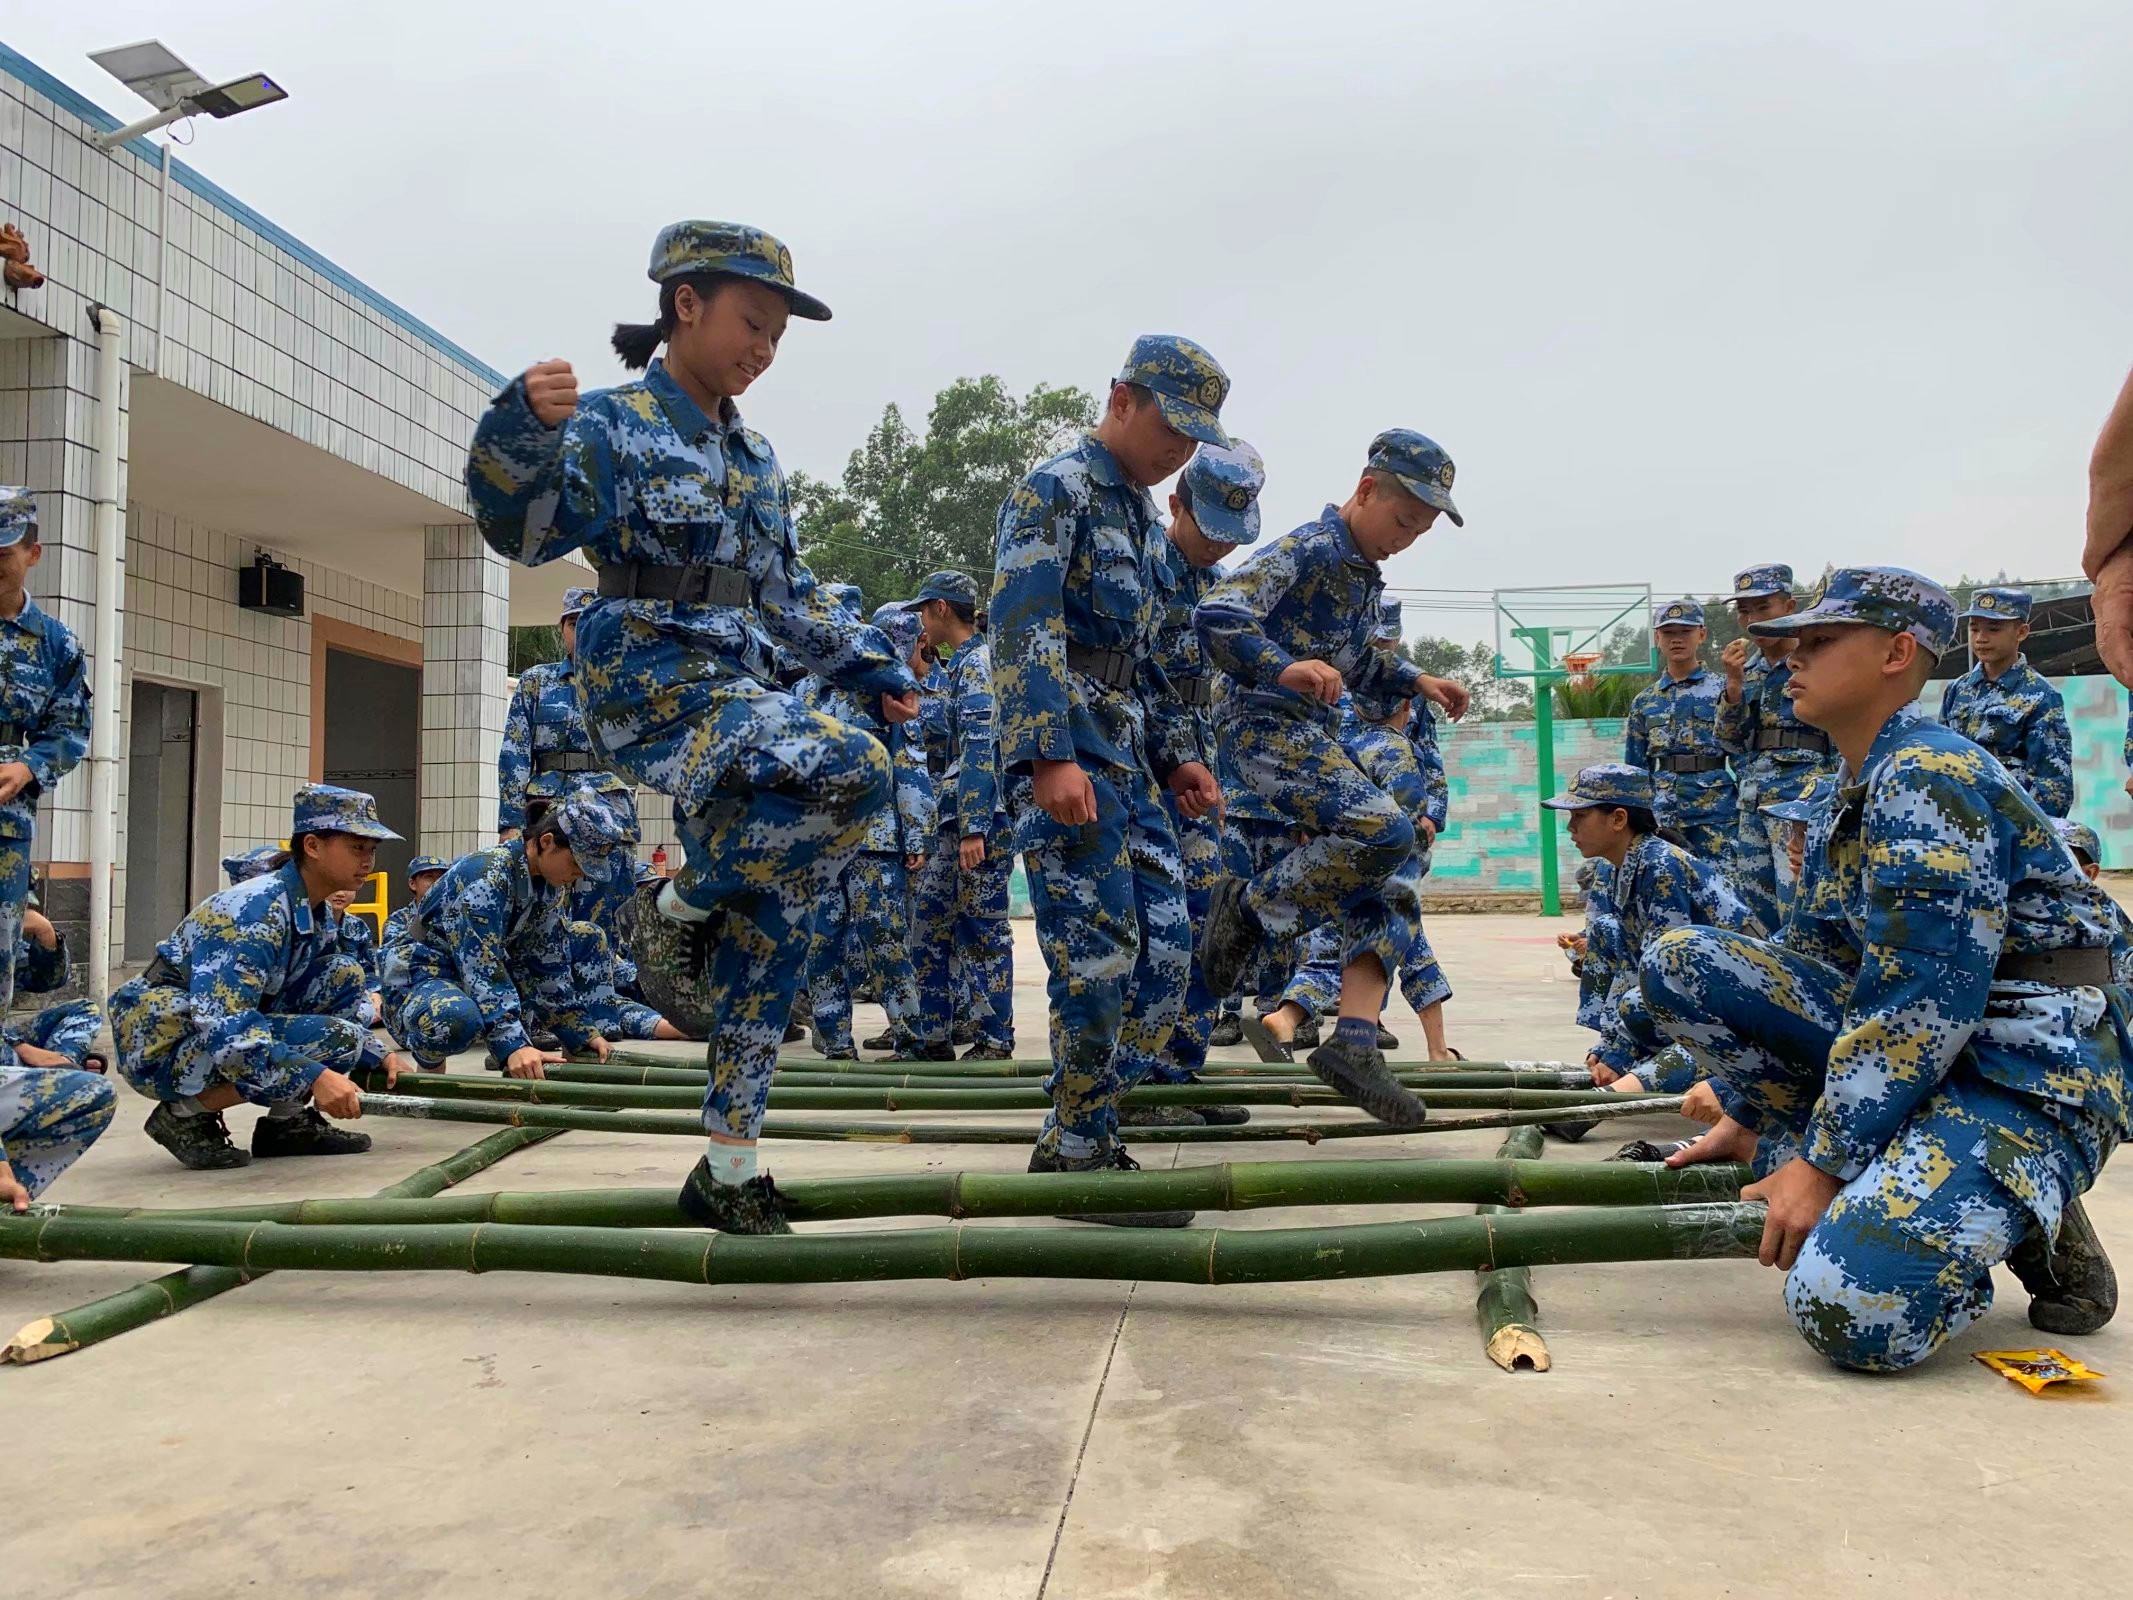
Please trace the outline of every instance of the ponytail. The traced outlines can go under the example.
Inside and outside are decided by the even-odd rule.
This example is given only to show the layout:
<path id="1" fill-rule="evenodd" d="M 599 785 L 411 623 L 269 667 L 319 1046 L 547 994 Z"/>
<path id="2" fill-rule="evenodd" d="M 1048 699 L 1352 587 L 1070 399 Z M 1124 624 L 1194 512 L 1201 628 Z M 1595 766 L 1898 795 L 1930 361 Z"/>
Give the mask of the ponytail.
<path id="1" fill-rule="evenodd" d="M 645 370 L 661 345 L 669 340 L 679 323 L 674 304 L 680 286 L 689 285 L 706 304 L 712 297 L 719 282 L 728 275 L 716 273 L 688 273 L 666 280 L 660 287 L 658 320 L 652 323 L 616 323 L 611 336 L 611 346 L 626 369 Z"/>

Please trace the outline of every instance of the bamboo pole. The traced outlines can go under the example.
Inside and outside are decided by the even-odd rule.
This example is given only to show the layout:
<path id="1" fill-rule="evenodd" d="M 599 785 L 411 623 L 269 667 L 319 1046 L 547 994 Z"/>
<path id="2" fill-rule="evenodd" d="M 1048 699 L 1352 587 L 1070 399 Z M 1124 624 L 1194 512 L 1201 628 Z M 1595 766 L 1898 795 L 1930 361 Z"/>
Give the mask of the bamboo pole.
<path id="1" fill-rule="evenodd" d="M 475 1074 L 424 1074 L 410 1085 L 425 1097 L 621 1109 L 697 1109 L 704 1098 L 701 1085 L 626 1085 L 521 1079 Z M 1018 1085 L 891 1090 L 834 1087 L 785 1089 L 773 1084 L 767 1101 L 771 1110 L 884 1112 L 923 1111 L 1047 1110 L 1053 1100 L 1040 1086 Z M 1121 1098 L 1124 1106 L 1182 1106 L 1232 1104 L 1302 1108 L 1352 1108 L 1352 1103 L 1330 1088 L 1314 1084 L 1263 1087 L 1192 1085 L 1136 1088 Z M 1623 1096 L 1606 1090 L 1493 1089 L 1417 1090 L 1426 1106 L 1465 1110 L 1554 1109 L 1560 1114 L 1618 1102 Z"/>
<path id="2" fill-rule="evenodd" d="M 1040 1082 L 1051 1069 L 1040 1066 L 1022 1074 L 950 1074 L 930 1064 L 917 1073 L 894 1072 L 884 1063 L 879 1071 L 837 1070 L 839 1062 L 803 1062 L 778 1067 L 773 1082 L 781 1088 L 860 1088 L 880 1090 L 923 1088 L 968 1090 L 1014 1088 Z M 1397 1075 L 1404 1084 L 1421 1089 L 1521 1089 L 1592 1092 L 1593 1085 L 1588 1071 L 1477 1070 L 1403 1071 Z M 704 1068 L 685 1064 L 649 1065 L 573 1061 L 546 1066 L 546 1081 L 635 1086 L 702 1086 L 708 1075 Z M 1205 1080 L 1191 1087 L 1221 1090 L 1226 1103 L 1241 1103 L 1238 1090 L 1284 1086 L 1318 1088 L 1321 1082 L 1304 1068 L 1215 1081 Z"/>
<path id="3" fill-rule="evenodd" d="M 1477 1270 L 1476 1314 L 1488 1358 L 1505 1371 L 1547 1371 L 1551 1365 L 1550 1353 L 1537 1327 L 1537 1307 L 1532 1295 L 1530 1267 L 1520 1266 Z M 1539 1160 L 1545 1142 L 1540 1127 L 1530 1126 L 1513 1130 L 1498 1149 L 1498 1159 L 1508 1166 L 1548 1166 Z M 1516 1207 L 1526 1203 L 1522 1192 L 1516 1197 L 1509 1196 L 1480 1204 L 1478 1214 L 1485 1216 L 1516 1215 Z M 1582 1170 L 1565 1163 L 1556 1163 L 1558 1170 Z M 1745 1169 L 1732 1168 L 1734 1176 Z"/>
<path id="4" fill-rule="evenodd" d="M 779 1070 L 864 1077 L 911 1067 L 923 1075 L 977 1078 L 1043 1078 L 1055 1070 L 1049 1058 L 1022 1058 L 1000 1061 L 893 1062 L 881 1057 L 873 1060 L 834 1060 L 789 1054 L 779 1058 Z M 1590 1084 L 1591 1076 L 1588 1068 L 1569 1063 L 1538 1060 L 1470 1061 L 1447 1063 L 1412 1060 L 1387 1062 L 1397 1074 L 1429 1077 L 1475 1073 L 1536 1075 L 1545 1087 L 1563 1077 L 1575 1084 Z M 1303 1063 L 1224 1062 L 1208 1061 L 1197 1074 L 1203 1080 L 1298 1076 L 1308 1073 Z M 619 1047 L 611 1050 L 606 1066 L 613 1068 L 640 1067 L 671 1070 L 693 1068 L 690 1058 Z M 588 1056 L 571 1057 L 570 1065 L 600 1065 Z"/>
<path id="5" fill-rule="evenodd" d="M 622 1133 L 703 1137 L 703 1126 L 698 1115 L 656 1111 L 604 1110 L 513 1101 L 365 1093 L 361 1098 L 365 1114 L 490 1125 L 551 1127 Z M 1543 1107 L 1465 1117 L 1435 1117 L 1418 1129 L 1402 1129 L 1374 1121 L 1135 1128 L 1131 1143 L 1225 1143 L 1300 1140 L 1311 1145 L 1327 1139 L 1404 1137 L 1541 1124 L 1562 1120 L 1562 1110 Z M 758 1132 L 760 1138 L 862 1143 L 1031 1145 L 1036 1138 L 1033 1126 L 815 1121 L 768 1117 Z M 1609 1095 L 1606 1103 L 1579 1108 L 1580 1119 L 1600 1121 L 1679 1111 L 1680 1097 Z"/>
<path id="6" fill-rule="evenodd" d="M 1416 1204 L 1504 1204 L 1523 1207 L 1636 1206 L 1734 1200 L 1749 1178 L 1746 1166 L 1711 1164 L 1678 1169 L 1627 1163 L 1574 1163 L 1525 1160 L 1397 1160 L 1226 1162 L 1127 1173 L 1061 1174 L 958 1172 L 795 1180 L 778 1185 L 785 1212 L 795 1222 L 826 1222 L 917 1215 L 963 1220 L 1131 1210 L 1241 1211 L 1285 1207 Z M 76 1218 L 274 1222 L 302 1226 L 482 1222 L 590 1227 L 690 1228 L 669 1188 L 460 1193 L 421 1199 L 382 1198 L 311 1199 L 189 1209 L 54 1207 Z"/>
<path id="7" fill-rule="evenodd" d="M 46 1261 L 90 1259 L 206 1262 L 254 1275 L 270 1270 L 535 1272 L 620 1277 L 703 1284 L 847 1282 L 1014 1277 L 1221 1284 L 1309 1281 L 1580 1262 L 1753 1256 L 1763 1235 L 1764 1207 L 1737 1202 L 1463 1217 L 1314 1228 L 1145 1230 L 992 1227 L 964 1222 L 929 1228 L 764 1236 L 709 1232 L 473 1224 L 293 1227 L 271 1222 L 141 1221 L 73 1217 L 63 1209 L 0 1219 L 0 1257 Z"/>
<path id="8" fill-rule="evenodd" d="M 260 1274 L 231 1265 L 195 1265 L 24 1325 L 0 1352 L 0 1362 L 28 1364 L 64 1355 L 179 1312 L 238 1287 Z M 498 1131 L 378 1192 L 375 1201 L 418 1201 L 433 1197 L 518 1151 L 556 1136 L 561 1128 L 511 1127 Z M 54 1215 L 67 1208 L 47 1207 Z"/>

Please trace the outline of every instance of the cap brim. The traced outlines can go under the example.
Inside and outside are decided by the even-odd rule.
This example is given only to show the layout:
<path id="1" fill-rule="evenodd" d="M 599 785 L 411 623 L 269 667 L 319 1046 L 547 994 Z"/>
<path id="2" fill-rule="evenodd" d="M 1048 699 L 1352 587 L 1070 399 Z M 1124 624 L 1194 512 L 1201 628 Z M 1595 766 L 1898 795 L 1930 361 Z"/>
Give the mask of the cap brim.
<path id="1" fill-rule="evenodd" d="M 1957 612 L 1957 620 L 1980 620 L 2010 622 L 2025 622 L 2030 620 L 2025 616 L 2012 613 L 1990 612 L 1971 609 Z"/>
<path id="2" fill-rule="evenodd" d="M 1212 541 L 1237 546 L 1247 546 L 1255 543 L 1261 530 L 1261 516 L 1256 501 L 1240 513 L 1202 499 L 1196 499 L 1192 508 L 1193 519 L 1204 537 Z"/>
<path id="3" fill-rule="evenodd" d="M 1151 390 L 1165 421 L 1177 432 L 1198 442 L 1228 449 L 1231 442 L 1213 411 L 1156 390 Z"/>
<path id="4" fill-rule="evenodd" d="M 1669 619 L 1654 624 L 1654 632 L 1662 632 L 1673 628 L 1686 629 L 1707 627 L 1707 622 L 1695 620 Z"/>
<path id="5" fill-rule="evenodd" d="M 1580 798 L 1569 794 L 1565 794 L 1543 799 L 1540 803 L 1543 808 L 1558 811 L 1570 811 L 1595 808 L 1606 805 L 1626 805 L 1626 802 L 1610 802 Z"/>
<path id="6" fill-rule="evenodd" d="M 787 298 L 793 315 L 802 319 L 823 322 L 833 319 L 831 309 L 822 301 L 797 289 L 781 285 L 775 285 Z"/>
<path id="7" fill-rule="evenodd" d="M 1410 493 L 1443 513 L 1457 526 L 1464 527 L 1463 519 L 1448 492 L 1434 482 L 1419 480 L 1395 473 L 1398 480 Z"/>
<path id="8" fill-rule="evenodd" d="M 331 830 L 346 833 L 358 837 L 374 839 L 385 842 L 402 840 L 403 836 L 380 823 L 359 822 L 353 825 Z"/>
<path id="9" fill-rule="evenodd" d="M 1789 590 L 1774 588 L 1760 588 L 1752 590 L 1739 591 L 1727 596 L 1724 603 L 1732 604 L 1749 599 L 1767 598 L 1790 592 Z"/>
<path id="10" fill-rule="evenodd" d="M 1748 625 L 1747 632 L 1754 637 L 1783 637 L 1799 633 L 1810 627 L 1838 625 L 1882 626 L 1872 619 L 1859 616 L 1847 610 L 1835 612 L 1826 602 L 1821 605 Z"/>

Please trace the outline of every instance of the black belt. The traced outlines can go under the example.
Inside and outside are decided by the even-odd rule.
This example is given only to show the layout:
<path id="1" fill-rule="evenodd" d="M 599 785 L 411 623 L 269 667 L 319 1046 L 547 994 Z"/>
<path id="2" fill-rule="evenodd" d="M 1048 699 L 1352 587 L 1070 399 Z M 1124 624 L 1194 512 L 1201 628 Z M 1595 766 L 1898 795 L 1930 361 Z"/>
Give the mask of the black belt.
<path id="1" fill-rule="evenodd" d="M 1752 738 L 1752 748 L 1759 751 L 1792 749 L 1827 754 L 1832 748 L 1828 735 L 1819 729 L 1803 728 L 1781 728 L 1777 729 L 1757 729 Z"/>
<path id="2" fill-rule="evenodd" d="M 1654 759 L 1654 766 L 1657 771 L 1680 774 L 1691 774 L 1723 770 L 1727 759 L 1721 754 L 1698 753 L 1662 755 Z"/>
<path id="3" fill-rule="evenodd" d="M 1994 974 L 1996 980 L 2032 982 L 2056 987 L 2103 986 L 2113 982 L 2111 952 L 2102 946 L 2026 952 L 2004 952 L 1996 963 Z"/>
<path id="4" fill-rule="evenodd" d="M 547 751 L 535 753 L 532 758 L 533 771 L 544 774 L 552 772 L 581 773 L 606 770 L 590 753 L 578 751 Z"/>
<path id="5" fill-rule="evenodd" d="M 1177 677 L 1170 680 L 1177 697 L 1186 705 L 1201 709 L 1211 709 L 1214 701 L 1214 684 L 1212 678 L 1204 674 Z"/>
<path id="6" fill-rule="evenodd" d="M 26 743 L 24 729 L 17 723 L 0 723 L 0 744 L 9 745 L 17 745 Z"/>
<path id="7" fill-rule="evenodd" d="M 181 989 L 189 989 L 189 982 L 181 971 L 158 951 L 142 975 L 142 980 L 148 987 L 173 987 Z"/>
<path id="8" fill-rule="evenodd" d="M 1112 689 L 1127 690 L 1133 688 L 1138 678 L 1138 659 L 1127 651 L 1084 645 L 1069 639 L 1066 643 L 1066 659 L 1069 668 L 1094 678 Z"/>
<path id="9" fill-rule="evenodd" d="M 662 565 L 640 562 L 620 562 L 600 566 L 597 583 L 598 593 L 604 598 L 641 599 L 680 604 L 743 606 L 753 604 L 753 587 L 745 571 L 717 564 Z"/>

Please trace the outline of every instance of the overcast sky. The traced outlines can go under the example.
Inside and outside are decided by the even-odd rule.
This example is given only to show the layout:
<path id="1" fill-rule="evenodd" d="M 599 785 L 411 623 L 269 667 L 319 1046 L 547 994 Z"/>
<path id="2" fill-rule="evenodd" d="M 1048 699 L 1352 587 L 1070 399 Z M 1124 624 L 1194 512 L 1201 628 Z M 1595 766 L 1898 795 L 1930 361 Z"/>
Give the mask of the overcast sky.
<path id="1" fill-rule="evenodd" d="M 264 68 L 293 98 L 229 124 L 200 120 L 183 159 L 499 369 L 561 353 L 591 382 L 618 381 L 605 330 L 653 308 L 644 259 L 659 226 L 684 215 L 744 219 L 782 236 L 835 321 L 793 325 L 777 366 L 745 403 L 789 466 L 833 475 L 888 399 L 921 418 L 935 389 L 963 373 L 1101 386 L 1140 330 L 1182 331 L 1209 346 L 1235 379 L 1225 421 L 1268 459 L 1267 524 L 1285 529 L 1347 493 L 1376 430 L 1419 427 L 1452 452 L 1467 528 L 1442 527 L 1390 568 L 1394 584 L 1456 588 L 1625 580 L 1711 591 L 1748 560 L 1901 562 L 1937 573 L 2076 570 L 2089 444 L 2133 356 L 2133 11 L 2121 0 L 1978 4 L 1440 3 L 872 3 L 308 6 L 103 0 L 95 7 L 12 8 L 6 41 L 122 116 L 145 109 L 83 58 L 89 49 L 158 36 L 212 79 Z"/>

